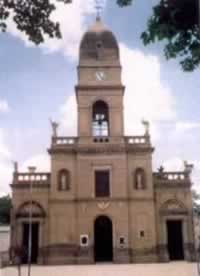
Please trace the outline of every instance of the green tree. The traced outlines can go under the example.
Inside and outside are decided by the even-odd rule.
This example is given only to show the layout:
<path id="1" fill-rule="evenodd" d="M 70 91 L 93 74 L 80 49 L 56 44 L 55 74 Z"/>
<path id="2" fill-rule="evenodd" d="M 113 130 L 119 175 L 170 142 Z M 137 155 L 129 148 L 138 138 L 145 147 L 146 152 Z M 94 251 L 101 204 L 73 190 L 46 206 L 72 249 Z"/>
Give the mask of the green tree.
<path id="1" fill-rule="evenodd" d="M 153 13 L 148 22 L 147 26 L 147 30 L 142 33 L 141 37 L 145 45 L 159 41 L 165 41 L 164 52 L 166 59 L 176 58 L 180 58 L 181 59 L 180 63 L 184 71 L 192 71 L 198 67 L 200 63 L 200 37 L 199 14 L 199 0 L 160 0 L 159 4 L 153 8 Z M 134 0 L 116 0 L 120 6 L 126 6 L 131 4 Z"/>
<path id="2" fill-rule="evenodd" d="M 193 205 L 194 211 L 196 214 L 200 214 L 200 194 L 198 193 L 194 190 L 192 190 Z"/>
<path id="3" fill-rule="evenodd" d="M 0 224 L 9 224 L 10 222 L 10 212 L 12 204 L 11 203 L 11 199 L 9 195 L 1 197 L 0 198 Z"/>
<path id="4" fill-rule="evenodd" d="M 54 22 L 51 18 L 52 13 L 57 7 L 49 0 L 0 0 L 0 31 L 5 32 L 7 28 L 7 22 L 10 17 L 15 24 L 18 29 L 26 34 L 29 40 L 36 44 L 40 44 L 44 41 L 45 34 L 46 35 L 52 38 L 56 37 L 61 39 L 61 34 L 60 29 L 59 22 Z M 72 0 L 55 0 L 58 2 L 71 3 Z"/>

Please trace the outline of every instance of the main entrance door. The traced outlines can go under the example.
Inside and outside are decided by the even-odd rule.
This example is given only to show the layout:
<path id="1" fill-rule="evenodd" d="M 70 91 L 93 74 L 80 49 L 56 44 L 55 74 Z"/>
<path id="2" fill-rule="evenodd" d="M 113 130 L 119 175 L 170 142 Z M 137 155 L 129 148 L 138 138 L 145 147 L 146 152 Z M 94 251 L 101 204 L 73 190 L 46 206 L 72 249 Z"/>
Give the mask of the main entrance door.
<path id="1" fill-rule="evenodd" d="M 37 263 L 38 254 L 39 242 L 39 223 L 33 223 L 31 224 L 32 230 L 32 243 L 31 258 L 31 262 L 33 263 Z M 24 223 L 23 226 L 23 236 L 22 243 L 24 254 L 23 253 L 22 263 L 26 264 L 28 261 L 28 256 L 29 238 L 29 225 L 28 223 Z"/>
<path id="2" fill-rule="evenodd" d="M 168 248 L 169 256 L 170 260 L 184 260 L 183 240 L 182 227 L 182 221 L 180 220 L 168 220 L 167 223 L 168 242 Z"/>
<path id="3" fill-rule="evenodd" d="M 108 217 L 104 216 L 101 216 L 96 219 L 94 227 L 94 243 L 95 241 L 94 247 L 94 251 L 95 261 L 98 262 L 112 262 L 113 258 L 113 235 L 112 222 Z"/>

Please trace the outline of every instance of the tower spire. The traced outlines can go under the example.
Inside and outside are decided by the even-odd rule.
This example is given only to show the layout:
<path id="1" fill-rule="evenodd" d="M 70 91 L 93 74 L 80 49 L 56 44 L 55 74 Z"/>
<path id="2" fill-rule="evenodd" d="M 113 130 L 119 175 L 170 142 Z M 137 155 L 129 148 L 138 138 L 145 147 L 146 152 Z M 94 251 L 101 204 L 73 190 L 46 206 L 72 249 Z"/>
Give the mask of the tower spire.
<path id="1" fill-rule="evenodd" d="M 103 10 L 104 5 L 104 1 L 102 0 L 95 0 L 95 4 L 96 14 L 96 21 L 100 21 L 101 19 L 101 14 Z"/>

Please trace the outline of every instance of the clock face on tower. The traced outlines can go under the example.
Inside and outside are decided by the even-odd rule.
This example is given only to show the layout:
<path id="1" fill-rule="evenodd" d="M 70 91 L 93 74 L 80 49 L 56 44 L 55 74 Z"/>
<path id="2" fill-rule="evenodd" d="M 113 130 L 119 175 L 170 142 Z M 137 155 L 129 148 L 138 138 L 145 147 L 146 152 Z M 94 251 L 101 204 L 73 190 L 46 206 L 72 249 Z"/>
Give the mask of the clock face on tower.
<path id="1" fill-rule="evenodd" d="M 106 79 L 106 76 L 104 71 L 101 71 L 99 70 L 95 72 L 95 77 L 97 81 L 102 81 Z"/>

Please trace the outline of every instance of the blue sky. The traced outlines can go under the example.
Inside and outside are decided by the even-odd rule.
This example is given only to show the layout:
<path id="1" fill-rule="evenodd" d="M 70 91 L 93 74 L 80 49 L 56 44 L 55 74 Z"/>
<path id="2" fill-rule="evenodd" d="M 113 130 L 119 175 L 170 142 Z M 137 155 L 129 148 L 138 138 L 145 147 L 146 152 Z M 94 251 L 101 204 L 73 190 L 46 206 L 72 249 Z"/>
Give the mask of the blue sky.
<path id="1" fill-rule="evenodd" d="M 83 33 L 95 19 L 94 0 L 76 0 L 74 4 L 63 7 L 61 3 L 54 16 L 60 21 L 63 33 L 63 40 L 48 40 L 42 47 L 35 47 L 28 42 L 24 36 L 16 30 L 12 22 L 9 22 L 8 34 L 0 34 L 0 59 L 1 63 L 0 82 L 0 195 L 10 190 L 8 184 L 11 178 L 12 168 L 11 160 L 18 160 L 23 171 L 28 165 L 36 164 L 40 170 L 47 170 L 49 165 L 45 150 L 49 147 L 51 131 L 49 121 L 50 117 L 60 122 L 60 133 L 67 136 L 75 133 L 76 119 L 76 109 L 74 97 L 74 86 L 77 82 L 76 73 L 78 46 Z M 197 188 L 200 177 L 200 154 L 198 144 L 200 137 L 200 112 L 199 108 L 200 96 L 199 90 L 200 84 L 199 69 L 192 73 L 183 73 L 177 60 L 166 61 L 163 55 L 163 44 L 161 43 L 144 47 L 140 38 L 140 34 L 145 28 L 147 20 L 152 12 L 152 6 L 156 4 L 157 0 L 138 0 L 130 7 L 121 9 L 112 1 L 106 0 L 102 17 L 104 22 L 114 33 L 118 39 L 121 51 L 121 59 L 123 67 L 123 81 L 127 88 L 124 103 L 126 111 L 125 116 L 126 133 L 133 135 L 140 134 L 143 130 L 140 123 L 143 117 L 151 122 L 152 141 L 156 149 L 153 157 L 155 170 L 160 164 L 164 164 L 166 168 L 176 170 L 182 168 L 182 161 L 186 159 L 195 164 L 193 179 Z"/>

